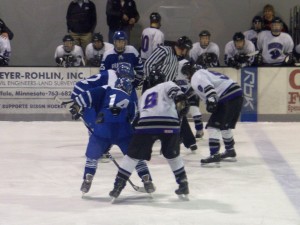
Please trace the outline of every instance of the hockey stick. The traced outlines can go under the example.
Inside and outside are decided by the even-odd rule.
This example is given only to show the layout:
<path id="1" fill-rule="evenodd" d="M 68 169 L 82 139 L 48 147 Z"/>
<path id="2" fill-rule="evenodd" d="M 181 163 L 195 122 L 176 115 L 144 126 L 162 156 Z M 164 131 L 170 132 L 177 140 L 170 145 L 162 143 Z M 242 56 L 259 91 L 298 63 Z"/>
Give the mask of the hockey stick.
<path id="1" fill-rule="evenodd" d="M 259 54 L 260 50 L 259 52 L 258 50 L 247 54 L 246 56 L 251 57 L 256 55 Z"/>
<path id="2" fill-rule="evenodd" d="M 136 185 L 129 179 L 128 180 L 128 181 L 135 191 L 145 193 L 147 193 L 144 187 L 140 187 Z M 73 100 L 67 101 L 62 101 L 58 96 L 57 94 L 54 99 L 57 102 L 62 105 L 66 105 L 74 102 Z M 109 152 L 105 153 L 107 154 L 109 158 L 117 167 L 119 170 L 120 166 L 119 165 L 113 157 Z M 93 130 L 85 124 L 85 123 L 81 116 L 80 118 L 90 132 L 93 133 Z M 110 147 L 108 150 L 108 151 L 110 150 L 111 146 Z"/>

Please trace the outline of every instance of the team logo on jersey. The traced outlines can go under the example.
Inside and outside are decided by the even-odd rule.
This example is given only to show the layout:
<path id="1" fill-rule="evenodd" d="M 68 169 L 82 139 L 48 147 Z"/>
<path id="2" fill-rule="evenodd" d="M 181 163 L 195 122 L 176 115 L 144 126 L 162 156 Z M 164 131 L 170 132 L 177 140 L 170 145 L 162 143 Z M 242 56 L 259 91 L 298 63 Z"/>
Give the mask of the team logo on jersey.
<path id="1" fill-rule="evenodd" d="M 123 61 L 124 57 L 121 55 L 119 55 L 118 58 L 119 61 Z"/>

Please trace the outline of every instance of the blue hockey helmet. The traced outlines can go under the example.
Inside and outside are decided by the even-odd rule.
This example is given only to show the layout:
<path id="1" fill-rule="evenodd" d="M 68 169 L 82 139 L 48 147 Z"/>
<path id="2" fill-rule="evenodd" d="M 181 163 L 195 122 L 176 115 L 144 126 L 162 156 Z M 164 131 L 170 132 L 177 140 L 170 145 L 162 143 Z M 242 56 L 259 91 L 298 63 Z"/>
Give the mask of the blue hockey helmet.
<path id="1" fill-rule="evenodd" d="M 165 82 L 166 77 L 164 73 L 160 70 L 152 70 L 149 75 L 148 77 L 148 81 L 151 87 L 156 86 L 158 84 Z"/>
<path id="2" fill-rule="evenodd" d="M 113 36 L 113 40 L 114 46 L 115 51 L 121 53 L 125 51 L 125 46 L 127 45 L 127 41 L 128 39 L 127 34 L 123 31 L 116 31 Z"/>
<path id="3" fill-rule="evenodd" d="M 134 79 L 134 75 L 135 77 L 134 71 L 130 63 L 124 62 L 119 62 L 117 66 L 116 73 L 118 77 L 118 78 L 122 78 L 124 77 L 130 79 L 132 82 Z"/>
<path id="4" fill-rule="evenodd" d="M 132 83 L 130 79 L 124 77 L 122 78 L 118 78 L 115 83 L 115 88 L 120 89 L 124 91 L 129 95 L 131 94 L 133 86 L 132 87 Z"/>

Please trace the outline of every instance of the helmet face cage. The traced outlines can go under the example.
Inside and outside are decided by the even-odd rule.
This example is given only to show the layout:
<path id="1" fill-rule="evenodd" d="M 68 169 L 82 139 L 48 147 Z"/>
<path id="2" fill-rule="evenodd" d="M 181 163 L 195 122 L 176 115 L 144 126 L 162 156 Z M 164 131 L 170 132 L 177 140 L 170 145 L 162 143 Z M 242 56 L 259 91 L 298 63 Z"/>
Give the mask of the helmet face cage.
<path id="1" fill-rule="evenodd" d="M 275 19 L 274 17 L 271 23 L 271 32 L 274 34 L 280 34 L 282 29 L 282 21 L 279 17 L 275 17 Z"/>
<path id="2" fill-rule="evenodd" d="M 235 47 L 239 50 L 243 49 L 245 42 L 245 37 L 243 33 L 239 32 L 238 32 L 234 34 L 233 39 Z"/>
<path id="3" fill-rule="evenodd" d="M 115 88 L 120 89 L 124 91 L 129 95 L 131 94 L 133 86 L 132 88 L 132 85 L 131 80 L 128 79 L 128 78 L 122 77 L 124 78 L 118 78 L 115 83 Z"/>
<path id="4" fill-rule="evenodd" d="M 127 41 L 128 39 L 126 33 L 123 31 L 116 31 L 113 36 L 113 40 L 115 51 L 119 52 L 123 52 L 125 49 L 126 44 L 127 46 Z"/>
<path id="5" fill-rule="evenodd" d="M 193 44 L 191 40 L 187 37 L 185 36 L 180 37 L 177 41 L 177 44 L 176 44 L 179 48 L 184 49 L 190 50 L 191 49 Z"/>
<path id="6" fill-rule="evenodd" d="M 262 29 L 262 25 L 263 21 L 261 17 L 259 16 L 255 16 L 252 20 L 252 28 L 256 31 L 260 31 Z"/>
<path id="7" fill-rule="evenodd" d="M 124 62 L 119 62 L 117 66 L 116 73 L 119 79 L 120 78 L 126 78 L 132 81 L 134 81 L 134 77 L 135 77 L 134 71 L 130 63 Z"/>
<path id="8" fill-rule="evenodd" d="M 149 75 L 148 80 L 151 87 L 156 86 L 158 84 L 165 82 L 165 74 L 159 70 L 152 70 Z"/>

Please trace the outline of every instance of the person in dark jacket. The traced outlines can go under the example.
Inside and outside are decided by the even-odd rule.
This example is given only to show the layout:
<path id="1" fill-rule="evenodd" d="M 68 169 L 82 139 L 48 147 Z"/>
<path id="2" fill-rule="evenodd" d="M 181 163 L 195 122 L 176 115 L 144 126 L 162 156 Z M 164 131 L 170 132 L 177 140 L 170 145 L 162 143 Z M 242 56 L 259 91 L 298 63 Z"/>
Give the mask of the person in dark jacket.
<path id="1" fill-rule="evenodd" d="M 136 4 L 134 0 L 107 0 L 106 10 L 107 20 L 107 24 L 109 27 L 109 32 L 108 36 L 110 44 L 111 43 L 113 43 L 113 36 L 116 30 L 117 31 L 123 31 L 127 34 L 128 40 L 128 44 L 130 41 L 130 32 L 135 23 L 137 23 L 140 17 L 136 7 Z"/>
<path id="2" fill-rule="evenodd" d="M 92 40 L 92 35 L 96 26 L 97 22 L 96 6 L 95 5 L 92 1 L 88 0 L 73 0 L 69 5 L 66 16 L 68 33 L 74 38 L 75 42 L 75 44 L 81 46 L 83 50 L 84 52 L 86 47 Z"/>
<path id="3" fill-rule="evenodd" d="M 4 38 L 9 38 L 7 39 L 12 40 L 14 36 L 13 32 L 8 28 L 2 19 L 0 19 L 0 23 L 1 31 L 0 36 Z"/>

